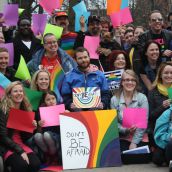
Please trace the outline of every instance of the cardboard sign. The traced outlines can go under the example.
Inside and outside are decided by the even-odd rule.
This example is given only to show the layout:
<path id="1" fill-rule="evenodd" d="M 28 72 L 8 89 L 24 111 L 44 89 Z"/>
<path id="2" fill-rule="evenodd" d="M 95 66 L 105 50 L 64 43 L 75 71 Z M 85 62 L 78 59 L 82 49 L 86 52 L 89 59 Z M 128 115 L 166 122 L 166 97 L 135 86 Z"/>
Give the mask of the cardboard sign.
<path id="1" fill-rule="evenodd" d="M 79 87 L 77 88 L 73 88 L 73 101 L 74 105 L 78 108 L 91 108 L 96 107 L 100 104 L 101 100 L 100 88 L 96 87 Z"/>
<path id="2" fill-rule="evenodd" d="M 97 111 L 93 111 L 75 112 L 60 114 L 60 121 L 61 139 L 62 151 L 63 169 L 72 169 L 87 168 L 120 166 L 121 164 L 121 157 L 119 141 L 119 137 L 117 123 L 117 115 L 116 110 L 101 110 Z"/>

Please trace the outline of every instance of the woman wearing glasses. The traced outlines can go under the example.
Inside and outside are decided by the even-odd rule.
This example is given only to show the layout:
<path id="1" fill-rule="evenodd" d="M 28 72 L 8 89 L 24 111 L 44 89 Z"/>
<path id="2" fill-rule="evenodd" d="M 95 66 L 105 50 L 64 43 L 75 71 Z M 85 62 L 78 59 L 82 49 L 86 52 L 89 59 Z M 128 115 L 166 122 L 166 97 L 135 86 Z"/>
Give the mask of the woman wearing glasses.
<path id="1" fill-rule="evenodd" d="M 146 142 L 148 141 L 146 137 L 145 130 L 146 129 L 141 129 L 137 128 L 134 124 L 132 127 L 128 128 L 123 127 L 122 123 L 123 117 L 123 109 L 126 108 L 144 108 L 148 111 L 148 102 L 146 96 L 138 91 L 139 83 L 138 79 L 134 71 L 130 70 L 125 70 L 127 71 L 124 71 L 122 76 L 121 83 L 120 87 L 117 93 L 112 97 L 111 102 L 111 109 L 117 109 L 118 115 L 118 125 L 120 137 L 121 152 L 130 149 L 136 148 L 147 144 Z M 146 161 L 145 157 L 141 157 L 140 154 L 136 157 L 132 155 L 126 156 L 122 154 L 122 159 L 124 163 L 143 163 L 144 159 L 146 163 Z M 148 112 L 147 115 L 148 117 Z"/>
<path id="2" fill-rule="evenodd" d="M 153 90 L 149 92 L 148 97 L 150 110 L 149 121 L 149 134 L 150 144 L 154 149 L 153 158 L 153 162 L 157 164 L 158 165 L 162 165 L 165 160 L 163 151 L 156 145 L 153 138 L 153 134 L 155 126 L 156 121 L 161 115 L 164 111 L 170 107 L 171 100 L 168 97 L 168 88 L 172 87 L 172 63 L 170 62 L 166 62 L 161 64 L 158 70 L 155 81 L 153 85 Z"/>

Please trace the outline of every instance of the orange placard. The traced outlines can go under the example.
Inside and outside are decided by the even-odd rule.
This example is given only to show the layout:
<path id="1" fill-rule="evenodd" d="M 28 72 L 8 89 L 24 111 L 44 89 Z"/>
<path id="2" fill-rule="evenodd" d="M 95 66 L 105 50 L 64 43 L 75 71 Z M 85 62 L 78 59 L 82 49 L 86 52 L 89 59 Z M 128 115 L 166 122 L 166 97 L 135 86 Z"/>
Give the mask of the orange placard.
<path id="1" fill-rule="evenodd" d="M 120 11 L 120 7 L 121 7 L 122 0 L 107 0 L 107 15 L 109 15 L 115 12 L 116 12 Z"/>

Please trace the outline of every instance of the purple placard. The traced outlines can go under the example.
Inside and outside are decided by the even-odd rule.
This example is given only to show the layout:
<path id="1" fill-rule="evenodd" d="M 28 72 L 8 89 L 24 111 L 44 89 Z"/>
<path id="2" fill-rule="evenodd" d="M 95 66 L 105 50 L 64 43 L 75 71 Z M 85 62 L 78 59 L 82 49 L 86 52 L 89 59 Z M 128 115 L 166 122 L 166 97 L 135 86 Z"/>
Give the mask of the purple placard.
<path id="1" fill-rule="evenodd" d="M 18 21 L 19 16 L 18 11 L 18 4 L 6 4 L 4 7 L 3 16 L 5 21 L 4 25 L 11 26 L 16 26 Z"/>
<path id="2" fill-rule="evenodd" d="M 0 47 L 4 47 L 4 48 L 8 49 L 9 54 L 10 58 L 9 61 L 9 65 L 7 66 L 13 66 L 14 62 L 14 48 L 13 43 L 7 43 L 5 44 L 0 44 Z"/>
<path id="3" fill-rule="evenodd" d="M 33 21 L 32 29 L 35 35 L 37 35 L 41 33 L 43 35 L 45 28 L 47 20 L 47 14 L 32 14 L 32 23 Z"/>

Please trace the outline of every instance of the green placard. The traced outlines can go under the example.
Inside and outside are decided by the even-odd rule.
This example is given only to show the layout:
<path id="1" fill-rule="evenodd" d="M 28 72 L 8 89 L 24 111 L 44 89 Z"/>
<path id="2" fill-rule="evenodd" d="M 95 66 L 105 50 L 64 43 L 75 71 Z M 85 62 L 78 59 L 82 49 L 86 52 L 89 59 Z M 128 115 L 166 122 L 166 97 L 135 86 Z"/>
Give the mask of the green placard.
<path id="1" fill-rule="evenodd" d="M 25 93 L 31 104 L 34 111 L 35 109 L 35 112 L 38 108 L 40 104 L 40 100 L 41 100 L 43 92 L 38 91 L 29 89 L 30 88 L 24 88 Z"/>

